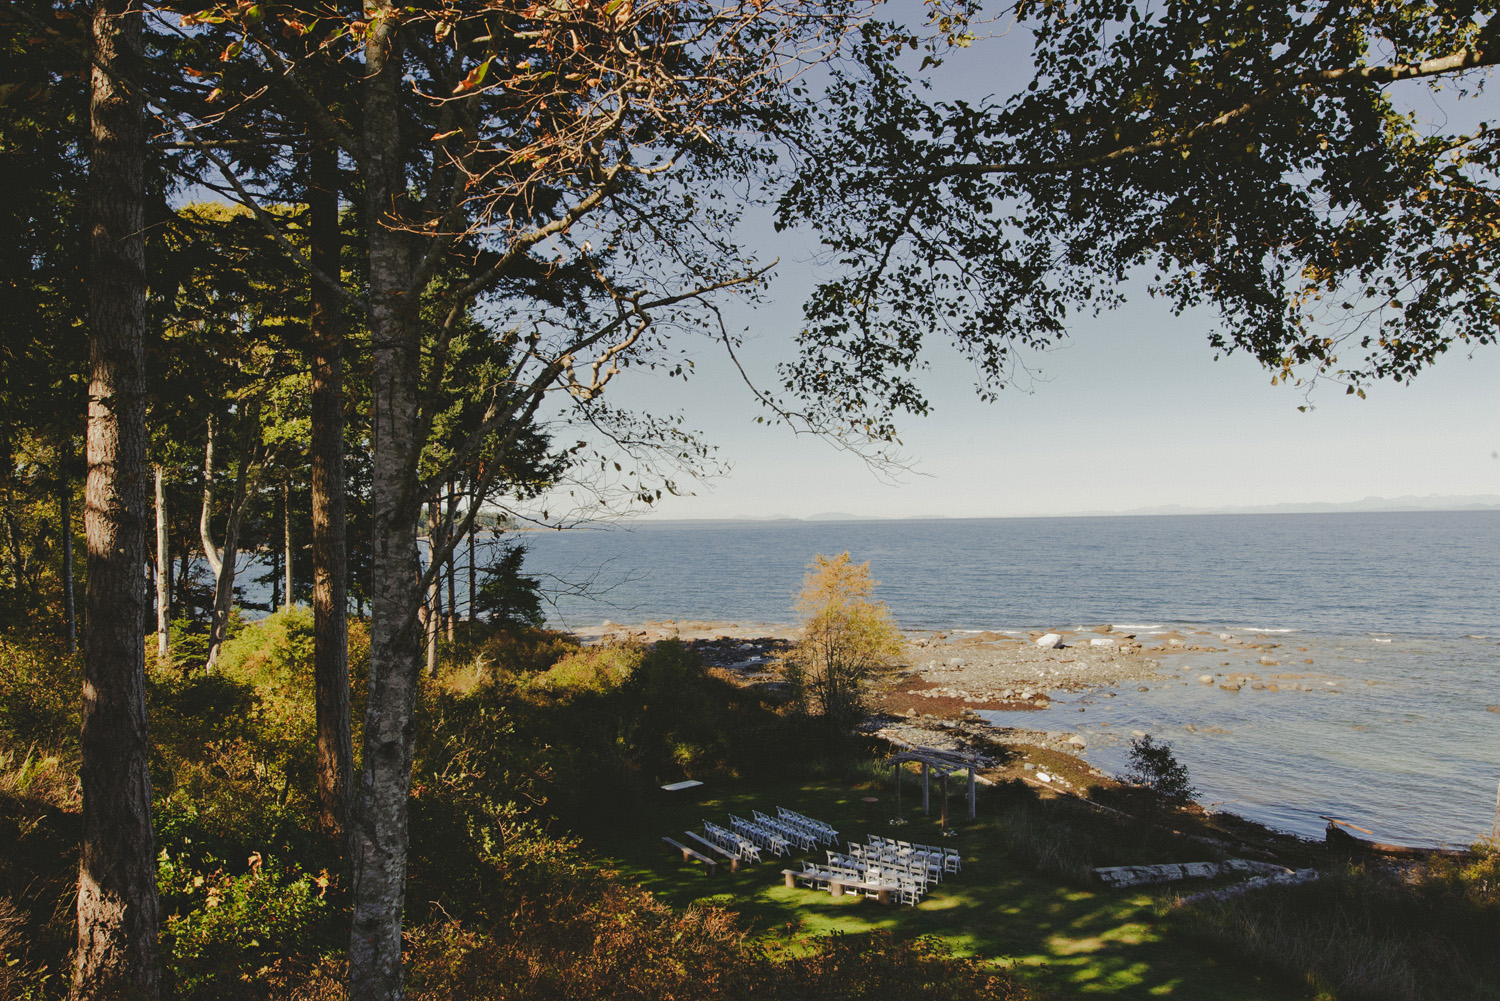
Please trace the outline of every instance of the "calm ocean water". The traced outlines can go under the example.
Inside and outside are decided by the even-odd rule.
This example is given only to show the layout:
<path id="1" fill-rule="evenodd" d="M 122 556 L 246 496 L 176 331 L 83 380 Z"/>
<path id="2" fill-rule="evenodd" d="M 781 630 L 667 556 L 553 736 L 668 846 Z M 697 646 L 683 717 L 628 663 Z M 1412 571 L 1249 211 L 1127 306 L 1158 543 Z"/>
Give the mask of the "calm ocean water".
<path id="1" fill-rule="evenodd" d="M 1475 512 L 822 522 L 643 522 L 605 529 L 526 534 L 528 571 L 554 581 L 592 581 L 592 596 L 558 595 L 551 617 L 567 627 L 668 618 L 794 622 L 793 598 L 812 555 L 848 551 L 883 583 L 877 592 L 908 629 L 1016 629 L 1112 623 L 1147 634 L 1171 628 L 1207 629 L 1249 639 L 1262 635 L 1315 662 L 1317 692 L 1225 692 L 1193 681 L 1200 672 L 1223 669 L 1220 657 L 1178 654 L 1163 661 L 1174 682 L 1086 695 L 1060 694 L 1054 708 L 1014 721 L 1016 725 L 1084 733 L 1090 760 L 1107 771 L 1120 772 L 1132 728 L 1172 741 L 1207 803 L 1301 834 L 1320 835 L 1324 813 L 1368 827 L 1386 841 L 1460 845 L 1490 831 L 1500 770 L 1500 715 L 1485 708 L 1500 701 L 1500 512 Z"/>

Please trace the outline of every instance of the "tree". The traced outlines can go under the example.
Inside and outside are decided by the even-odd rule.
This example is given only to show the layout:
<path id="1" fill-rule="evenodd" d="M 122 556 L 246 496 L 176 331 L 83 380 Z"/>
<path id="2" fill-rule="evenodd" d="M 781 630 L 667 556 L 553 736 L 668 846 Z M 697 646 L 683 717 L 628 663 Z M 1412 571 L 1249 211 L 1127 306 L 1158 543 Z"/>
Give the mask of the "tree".
<path id="1" fill-rule="evenodd" d="M 91 113 L 93 145 L 90 158 L 90 367 L 85 520 L 88 558 L 80 776 L 83 798 L 83 831 L 78 896 L 78 938 L 73 987 L 78 998 L 158 994 L 156 860 L 153 842 L 144 670 L 145 549 L 150 471 L 146 461 L 145 387 L 143 366 L 147 287 L 144 230 L 145 120 L 141 93 L 143 12 L 129 0 L 101 0 L 94 10 Z"/>
<path id="2" fill-rule="evenodd" d="M 1123 780 L 1142 789 L 1146 795 L 1145 841 L 1149 837 L 1165 807 L 1188 805 L 1198 793 L 1191 784 L 1186 766 L 1178 761 L 1171 745 L 1166 742 L 1156 742 L 1149 734 L 1132 740 L 1128 757 L 1129 769 Z"/>
<path id="3" fill-rule="evenodd" d="M 1150 5 L 1089 2 L 1021 4 L 1016 11 L 1034 37 L 1035 78 L 1021 94 L 984 101 L 924 101 L 893 59 L 890 31 L 869 33 L 862 51 L 867 73 L 844 75 L 833 89 L 817 146 L 780 208 L 783 224 L 813 219 L 842 275 L 820 286 L 808 304 L 800 358 L 785 368 L 785 381 L 831 423 L 853 408 L 873 438 L 890 438 L 897 412 L 924 413 L 929 405 L 915 379 L 928 331 L 946 333 L 973 360 L 986 396 L 1005 384 L 1024 355 L 1065 338 L 1071 312 L 1113 307 L 1125 278 L 1139 274 L 1178 311 L 1204 302 L 1218 306 L 1222 323 L 1208 338 L 1215 351 L 1248 351 L 1278 379 L 1333 379 L 1355 394 L 1376 379 L 1408 380 L 1451 348 L 1492 344 L 1500 321 L 1500 243 L 1492 236 L 1500 214 L 1500 136 L 1486 124 L 1471 130 L 1428 124 L 1398 106 L 1396 86 L 1448 85 L 1463 93 L 1481 88 L 1483 69 L 1500 62 L 1500 24 L 1493 4 L 1319 3 L 1262 5 L 1179 2 Z"/>
<path id="4" fill-rule="evenodd" d="M 814 556 L 795 606 L 803 618 L 802 635 L 786 656 L 787 676 L 799 706 L 842 730 L 853 727 L 863 716 L 862 687 L 866 679 L 901 655 L 905 647 L 899 629 L 884 603 L 869 600 L 878 583 L 870 577 L 869 563 L 853 564 L 847 551 L 835 557 Z"/>

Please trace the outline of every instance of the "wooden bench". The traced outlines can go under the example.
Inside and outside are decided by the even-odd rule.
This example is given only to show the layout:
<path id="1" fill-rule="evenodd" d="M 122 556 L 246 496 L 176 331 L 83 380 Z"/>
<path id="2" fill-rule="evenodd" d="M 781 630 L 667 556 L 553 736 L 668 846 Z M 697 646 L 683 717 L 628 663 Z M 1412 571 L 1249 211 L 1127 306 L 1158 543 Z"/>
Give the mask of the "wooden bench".
<path id="1" fill-rule="evenodd" d="M 680 852 L 684 863 L 695 859 L 704 863 L 706 874 L 713 875 L 717 868 L 717 861 L 669 837 L 663 837 L 662 840 L 669 849 Z"/>
<path id="2" fill-rule="evenodd" d="M 714 853 L 721 856 L 729 862 L 729 869 L 732 873 L 738 871 L 741 856 L 705 839 L 693 832 L 684 832 L 687 839 L 700 845 Z"/>
<path id="3" fill-rule="evenodd" d="M 875 891 L 878 903 L 889 904 L 900 891 L 898 884 L 884 883 L 873 883 L 843 874 L 836 874 L 826 870 L 808 871 L 788 868 L 781 870 L 785 878 L 785 885 L 789 888 L 795 888 L 797 879 L 808 879 L 819 887 L 826 886 L 833 897 L 841 896 L 847 891 Z"/>

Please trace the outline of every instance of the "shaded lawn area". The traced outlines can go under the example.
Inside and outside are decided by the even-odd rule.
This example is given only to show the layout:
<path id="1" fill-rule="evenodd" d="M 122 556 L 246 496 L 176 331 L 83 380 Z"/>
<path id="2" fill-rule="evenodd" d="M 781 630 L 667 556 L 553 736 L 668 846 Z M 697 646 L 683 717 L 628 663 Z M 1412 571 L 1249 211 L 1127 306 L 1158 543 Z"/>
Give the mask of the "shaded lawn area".
<path id="1" fill-rule="evenodd" d="M 660 794 L 652 821 L 637 828 L 614 826 L 583 832 L 586 845 L 606 863 L 676 907 L 702 901 L 737 911 L 758 937 L 793 949 L 809 935 L 887 930 L 901 936 L 934 935 L 959 954 L 1012 961 L 1060 997 L 1222 999 L 1226 1001 L 1293 1001 L 1310 995 L 1268 974 L 1219 960 L 1167 930 L 1151 891 L 1079 890 L 1007 859 L 993 825 L 994 806 L 980 789 L 977 822 L 964 820 L 963 796 L 955 790 L 949 809 L 959 835 L 944 840 L 939 830 L 936 782 L 932 818 L 921 815 L 919 791 L 908 786 L 903 793 L 904 825 L 892 826 L 893 796 L 890 786 L 876 790 L 833 780 L 760 786 L 706 787 L 683 794 Z M 951 844 L 964 854 L 962 872 L 945 875 L 916 908 L 786 886 L 780 870 L 808 857 L 824 860 L 823 852 L 765 861 L 708 877 L 700 863 L 683 864 L 660 840 L 665 835 L 681 841 L 684 829 L 700 832 L 703 818 L 726 825 L 730 812 L 748 818 L 754 808 L 773 815 L 778 804 L 829 822 L 840 830 L 842 840 L 863 840 L 871 831 L 914 842 Z M 861 796 L 880 795 L 870 824 Z"/>

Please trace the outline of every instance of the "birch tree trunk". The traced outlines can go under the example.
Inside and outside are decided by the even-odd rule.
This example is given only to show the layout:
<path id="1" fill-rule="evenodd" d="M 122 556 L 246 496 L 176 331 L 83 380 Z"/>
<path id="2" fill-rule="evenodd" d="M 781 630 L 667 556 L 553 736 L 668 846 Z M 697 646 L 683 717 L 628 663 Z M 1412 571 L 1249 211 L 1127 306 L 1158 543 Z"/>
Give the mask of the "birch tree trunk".
<path id="1" fill-rule="evenodd" d="M 170 653 L 169 629 L 170 619 L 170 574 L 171 564 L 169 556 L 167 516 L 164 489 L 164 469 L 158 464 L 155 469 L 156 562 L 157 654 L 159 662 L 166 663 Z"/>
<path id="2" fill-rule="evenodd" d="M 401 937 L 408 849 L 408 803 L 415 736 L 413 717 L 421 661 L 416 621 L 421 600 L 416 530 L 421 501 L 417 493 L 419 348 L 412 245 L 401 227 L 407 192 L 401 141 L 399 16 L 387 0 L 366 0 L 364 119 L 372 351 L 373 447 L 371 495 L 372 532 L 370 675 L 357 813 L 353 836 L 353 918 L 349 959 L 349 995 L 362 1001 L 398 1001 L 403 995 Z"/>
<path id="3" fill-rule="evenodd" d="M 289 609 L 295 604 L 293 596 L 293 551 L 290 472 L 286 472 L 283 477 L 282 491 L 283 495 L 284 531 L 284 606 Z"/>
<path id="4" fill-rule="evenodd" d="M 98 0 L 92 19 L 91 121 L 93 144 L 90 166 L 90 369 L 85 526 L 88 564 L 81 739 L 82 839 L 77 908 L 78 935 L 72 990 L 76 999 L 129 996 L 158 997 L 156 858 L 153 843 L 144 669 L 145 538 L 148 502 L 143 344 L 146 300 L 143 173 L 145 126 L 141 93 L 132 83 L 142 78 L 143 14 L 132 0 Z"/>
<path id="5" fill-rule="evenodd" d="M 350 775 L 353 761 L 347 647 L 347 575 L 342 362 L 344 331 L 339 296 L 314 279 L 311 292 L 312 373 L 310 462 L 311 478 L 315 697 L 317 741 L 316 757 L 320 827 L 328 837 L 343 843 L 348 836 Z M 310 155 L 308 196 L 312 261 L 319 272 L 332 276 L 340 275 L 337 151 L 315 139 Z"/>
<path id="6" fill-rule="evenodd" d="M 215 601 L 211 621 L 208 654 L 205 669 L 211 671 L 215 668 L 227 633 L 228 620 L 232 608 L 234 584 L 237 570 L 238 536 L 254 480 L 251 474 L 252 454 L 257 446 L 260 432 L 259 404 L 253 402 L 244 406 L 240 418 L 242 423 L 234 490 L 225 526 L 224 545 L 216 566 Z M 205 533 L 206 555 L 213 550 L 211 538 Z M 206 506 L 201 522 L 205 529 L 208 524 L 208 510 Z M 205 488 L 205 502 L 210 499 L 207 486 Z M 214 564 L 215 560 L 210 556 L 209 563 Z"/>

